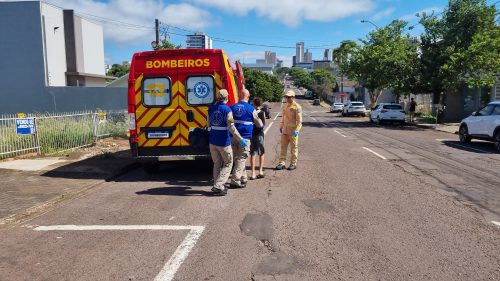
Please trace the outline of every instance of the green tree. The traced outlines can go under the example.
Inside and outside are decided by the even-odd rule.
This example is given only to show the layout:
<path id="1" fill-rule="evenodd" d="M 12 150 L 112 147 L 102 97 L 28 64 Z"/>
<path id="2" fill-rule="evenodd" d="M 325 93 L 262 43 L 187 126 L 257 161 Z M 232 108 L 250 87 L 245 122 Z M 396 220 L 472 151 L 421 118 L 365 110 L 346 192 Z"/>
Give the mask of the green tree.
<path id="1" fill-rule="evenodd" d="M 326 100 L 328 94 L 332 93 L 333 88 L 335 84 L 335 80 L 332 74 L 329 72 L 323 69 L 318 69 L 310 73 L 310 77 L 312 78 L 311 88 L 314 94 L 324 100 Z"/>
<path id="2" fill-rule="evenodd" d="M 359 46 L 355 42 L 351 40 L 342 41 L 339 47 L 333 50 L 333 60 L 338 67 L 340 74 L 352 78 L 356 77 L 354 73 L 352 73 L 351 63 L 356 54 L 359 50 Z"/>
<path id="3" fill-rule="evenodd" d="M 277 77 L 273 75 L 269 75 L 261 71 L 247 68 L 244 68 L 244 74 L 246 82 L 245 87 L 249 90 L 252 97 L 260 97 L 266 101 L 280 101 L 283 96 L 283 87 Z"/>
<path id="4" fill-rule="evenodd" d="M 107 73 L 107 76 L 120 77 L 121 77 L 126 74 L 129 73 L 130 67 L 128 64 L 113 64 Z"/>
<path id="5" fill-rule="evenodd" d="M 276 68 L 273 70 L 273 74 L 280 80 L 282 80 L 284 79 L 286 74 L 289 74 L 290 70 L 290 68 L 286 67 L 282 67 L 280 68 Z"/>
<path id="6" fill-rule="evenodd" d="M 311 89 L 312 83 L 312 79 L 311 75 L 301 68 L 294 67 L 290 69 L 290 71 L 289 75 L 291 75 L 293 80 L 294 80 L 294 85 L 298 87 L 303 87 L 307 89 Z"/>
<path id="7" fill-rule="evenodd" d="M 500 30 L 495 21 L 497 11 L 495 5 L 488 5 L 486 0 L 450 0 L 440 19 L 437 15 L 421 15 L 420 23 L 424 26 L 425 32 L 422 36 L 422 60 L 424 76 L 430 80 L 425 85 L 427 89 L 436 95 L 442 92 L 446 94 L 458 94 L 463 87 L 490 87 L 494 85 L 496 76 L 500 71 Z"/>
<path id="8" fill-rule="evenodd" d="M 159 43 L 154 50 L 158 50 L 173 49 L 178 49 L 182 48 L 182 46 L 181 44 L 177 45 L 177 46 L 168 40 L 166 39 L 168 38 L 163 38 Z"/>
<path id="9" fill-rule="evenodd" d="M 366 39 L 359 40 L 363 43 L 360 47 L 353 46 L 350 49 L 350 57 L 344 71 L 351 76 L 367 89 L 370 97 L 371 103 L 370 107 L 376 104 L 380 96 L 384 89 L 393 88 L 406 91 L 410 88 L 409 76 L 415 72 L 415 64 L 417 57 L 416 46 L 409 37 L 403 35 L 407 22 L 399 20 L 394 20 L 388 25 L 370 32 Z"/>

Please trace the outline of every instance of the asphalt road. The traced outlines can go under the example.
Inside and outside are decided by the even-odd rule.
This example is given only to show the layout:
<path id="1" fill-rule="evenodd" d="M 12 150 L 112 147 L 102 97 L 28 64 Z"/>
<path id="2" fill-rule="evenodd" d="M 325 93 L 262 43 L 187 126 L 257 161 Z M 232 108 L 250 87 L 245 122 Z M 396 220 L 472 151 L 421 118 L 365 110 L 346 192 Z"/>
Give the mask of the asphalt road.
<path id="1" fill-rule="evenodd" d="M 411 127 L 370 125 L 367 118 L 341 117 L 319 106 L 312 106 L 310 101 L 298 99 L 304 110 L 304 126 L 300 136 L 299 165 L 296 171 L 274 171 L 279 151 L 279 118 L 272 117 L 266 137 L 267 161 L 265 178 L 253 181 L 244 189 L 231 189 L 226 197 L 213 196 L 210 190 L 211 167 L 209 162 L 170 163 L 163 165 L 159 173 L 151 175 L 137 169 L 113 182 L 102 183 L 84 196 L 70 201 L 22 226 L 0 231 L 0 280 L 180 280 L 500 280 L 500 229 L 491 222 L 500 220 L 500 155 L 494 154 L 492 145 L 478 142 L 465 147 L 458 143 L 456 135 Z M 274 103 L 272 111 L 277 113 L 280 105 Z"/>

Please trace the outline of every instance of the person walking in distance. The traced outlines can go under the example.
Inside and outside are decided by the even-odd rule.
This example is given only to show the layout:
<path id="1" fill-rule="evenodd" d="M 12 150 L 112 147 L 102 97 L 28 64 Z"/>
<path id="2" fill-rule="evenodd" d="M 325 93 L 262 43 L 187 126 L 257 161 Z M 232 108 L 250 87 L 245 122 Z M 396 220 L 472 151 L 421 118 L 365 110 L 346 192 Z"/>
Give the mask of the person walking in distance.
<path id="1" fill-rule="evenodd" d="M 409 112 L 410 122 L 414 122 L 416 108 L 417 104 L 414 100 L 414 98 L 411 98 L 411 100 L 409 106 Z"/>
<path id="2" fill-rule="evenodd" d="M 210 152 L 214 165 L 213 170 L 214 186 L 212 187 L 212 191 L 219 195 L 227 195 L 227 188 L 225 184 L 228 180 L 231 173 L 231 169 L 233 164 L 233 156 L 230 133 L 233 135 L 233 139 L 238 140 L 244 148 L 247 144 L 246 140 L 242 138 L 236 129 L 231 109 L 226 104 L 228 100 L 228 92 L 224 89 L 220 89 L 217 95 L 217 102 L 208 109 L 207 125 L 209 132 L 209 144 Z"/>
<path id="3" fill-rule="evenodd" d="M 252 175 L 250 179 L 263 178 L 264 174 L 263 169 L 265 157 L 264 156 L 265 150 L 264 145 L 265 141 L 264 140 L 265 135 L 263 129 L 266 123 L 266 114 L 261 108 L 262 104 L 262 100 L 258 97 L 253 100 L 253 105 L 257 112 L 259 118 L 263 124 L 263 128 L 254 127 L 253 129 L 251 143 L 250 147 L 251 161 L 250 159 L 251 165 L 251 169 Z M 256 172 L 255 168 L 256 164 L 256 156 L 259 155 L 259 173 L 256 177 Z"/>
<path id="4" fill-rule="evenodd" d="M 238 103 L 232 105 L 231 108 L 234 118 L 235 126 L 242 138 L 246 141 L 246 145 L 242 146 L 243 142 L 235 138 L 230 142 L 234 153 L 234 157 L 235 161 L 231 178 L 230 185 L 234 187 L 245 187 L 247 183 L 246 161 L 250 154 L 250 142 L 254 125 L 258 128 L 262 128 L 262 122 L 257 115 L 255 108 L 248 103 L 250 94 L 247 89 L 243 89 L 240 94 Z"/>
<path id="5" fill-rule="evenodd" d="M 302 126 L 302 109 L 300 105 L 295 101 L 295 94 L 293 90 L 288 90 L 285 94 L 286 99 L 286 103 L 282 111 L 282 117 L 280 125 L 281 141 L 281 151 L 279 161 L 279 163 L 276 167 L 277 170 L 281 170 L 285 168 L 285 164 L 287 153 L 288 146 L 290 145 L 291 157 L 291 161 L 288 170 L 294 170 L 297 168 L 298 152 L 298 138 L 300 130 Z"/>

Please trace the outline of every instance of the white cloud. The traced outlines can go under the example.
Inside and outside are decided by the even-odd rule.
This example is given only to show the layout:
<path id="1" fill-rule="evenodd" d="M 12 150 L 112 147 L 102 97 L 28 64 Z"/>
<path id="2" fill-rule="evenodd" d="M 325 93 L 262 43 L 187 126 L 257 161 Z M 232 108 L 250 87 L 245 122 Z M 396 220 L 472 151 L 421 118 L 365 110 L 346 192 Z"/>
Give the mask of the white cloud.
<path id="1" fill-rule="evenodd" d="M 144 0 L 140 1 L 132 0 L 111 0 L 108 2 L 104 2 L 96 0 L 50 0 L 47 2 L 66 9 L 73 9 L 77 15 L 90 19 L 94 16 L 101 17 L 96 19 L 102 24 L 105 38 L 114 42 L 131 44 L 138 43 L 151 42 L 155 38 L 154 29 L 154 19 L 158 18 L 161 22 L 190 30 L 203 30 L 214 23 L 214 18 L 210 13 L 203 9 L 198 8 L 189 3 L 173 4 L 164 4 L 163 1 L 155 0 Z M 186 32 L 175 30 L 169 30 L 179 33 L 184 33 Z M 105 20 L 106 19 L 111 19 L 111 21 Z"/>
<path id="2" fill-rule="evenodd" d="M 395 9 L 396 8 L 390 7 L 386 9 L 376 13 L 370 18 L 375 21 L 379 21 L 380 20 L 388 17 L 394 13 Z"/>
<path id="3" fill-rule="evenodd" d="M 435 13 L 439 13 L 444 10 L 443 9 L 442 7 L 430 7 L 432 8 L 427 8 L 416 12 L 411 14 L 403 15 L 405 16 L 400 17 L 401 20 L 410 21 L 412 21 L 417 19 L 419 18 L 415 15 L 418 13 L 419 14 L 425 13 L 428 14 Z"/>
<path id="4" fill-rule="evenodd" d="M 375 7 L 373 0 L 308 0 L 310 1 L 296 0 L 190 0 L 190 1 L 217 8 L 221 10 L 239 15 L 244 15 L 253 12 L 260 17 L 267 18 L 273 21 L 280 22 L 290 27 L 296 27 L 304 20 L 328 22 L 360 13 L 368 12 Z"/>

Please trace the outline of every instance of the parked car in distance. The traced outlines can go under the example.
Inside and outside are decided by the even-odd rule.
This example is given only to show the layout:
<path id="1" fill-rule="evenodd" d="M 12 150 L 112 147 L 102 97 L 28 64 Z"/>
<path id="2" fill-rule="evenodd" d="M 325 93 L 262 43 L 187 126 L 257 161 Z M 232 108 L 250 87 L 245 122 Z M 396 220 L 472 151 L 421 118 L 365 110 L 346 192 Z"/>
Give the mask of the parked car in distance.
<path id="1" fill-rule="evenodd" d="M 490 103 L 484 108 L 477 112 L 475 112 L 470 116 L 462 120 L 459 127 L 459 138 L 462 143 L 470 143 L 472 139 L 479 139 L 494 142 L 495 150 L 500 153 L 500 101 L 496 101 Z"/>
<path id="2" fill-rule="evenodd" d="M 371 122 L 375 122 L 378 124 L 385 122 L 397 122 L 401 124 L 405 124 L 405 115 L 406 115 L 404 110 L 400 104 L 392 103 L 380 103 L 371 110 L 369 118 Z"/>
<path id="3" fill-rule="evenodd" d="M 304 95 L 304 98 L 308 99 L 312 99 L 313 98 L 313 94 L 312 91 L 306 91 Z"/>
<path id="4" fill-rule="evenodd" d="M 320 105 L 320 99 L 314 99 L 313 101 L 313 105 Z"/>
<path id="5" fill-rule="evenodd" d="M 344 106 L 342 112 L 342 116 L 345 116 L 356 115 L 365 117 L 366 115 L 366 110 L 364 105 L 362 102 L 352 101 L 348 101 Z"/>
<path id="6" fill-rule="evenodd" d="M 334 113 L 337 112 L 342 112 L 343 108 L 344 108 L 344 104 L 342 103 L 334 103 L 331 105 L 330 112 Z"/>

